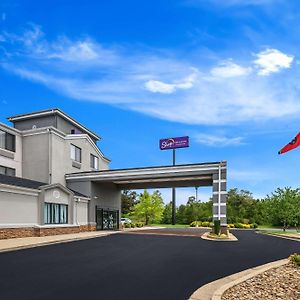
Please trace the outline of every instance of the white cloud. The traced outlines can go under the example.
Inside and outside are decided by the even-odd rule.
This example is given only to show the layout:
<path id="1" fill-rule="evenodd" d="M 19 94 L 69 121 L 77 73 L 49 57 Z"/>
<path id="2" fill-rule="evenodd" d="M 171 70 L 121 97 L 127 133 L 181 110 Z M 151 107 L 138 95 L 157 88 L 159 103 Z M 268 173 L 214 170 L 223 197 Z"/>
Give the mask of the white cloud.
<path id="1" fill-rule="evenodd" d="M 257 59 L 253 61 L 255 62 L 254 63 L 258 69 L 258 74 L 261 75 L 265 76 L 270 74 L 279 72 L 281 69 L 285 69 L 290 68 L 292 63 L 294 59 L 294 56 L 285 54 L 282 52 L 276 49 L 268 49 L 266 50 L 261 52 L 257 54 L 256 55 Z"/>
<path id="2" fill-rule="evenodd" d="M 145 88 L 149 91 L 155 93 L 171 94 L 172 93 L 179 89 L 183 89 L 183 90 L 192 88 L 196 79 L 197 74 L 197 70 L 194 69 L 194 73 L 191 74 L 183 79 L 181 82 L 175 83 L 169 84 L 171 83 L 165 83 L 161 81 L 154 80 L 150 80 L 145 83 Z"/>
<path id="3" fill-rule="evenodd" d="M 195 134 L 194 139 L 197 143 L 202 144 L 208 146 L 218 147 L 235 146 L 243 144 L 243 138 L 241 137 L 230 137 L 222 136 L 207 134 L 200 134 L 200 133 L 196 135 Z"/>
<path id="4" fill-rule="evenodd" d="M 78 64 L 83 67 L 82 63 L 86 64 L 91 63 L 95 65 L 108 65 L 120 63 L 119 58 L 113 49 L 104 48 L 104 47 L 91 39 L 87 37 L 73 41 L 65 36 L 60 36 L 53 41 L 49 42 L 45 37 L 41 27 L 35 24 L 30 24 L 28 29 L 26 29 L 23 33 L 18 35 L 5 32 L 2 35 L 5 40 L 13 44 L 18 43 L 23 47 L 23 55 L 33 59 L 46 61 L 47 60 L 55 60 L 67 63 Z"/>
<path id="5" fill-rule="evenodd" d="M 249 67 L 243 67 L 239 65 L 234 63 L 230 60 L 229 61 L 225 61 L 220 63 L 218 66 L 211 69 L 210 73 L 215 77 L 227 78 L 232 77 L 243 76 L 247 75 L 251 72 L 251 68 Z"/>
<path id="6" fill-rule="evenodd" d="M 176 88 L 176 85 L 172 84 L 168 84 L 160 81 L 152 80 L 150 80 L 145 83 L 145 88 L 150 91 L 154 93 L 162 93 L 169 94 L 175 92 Z"/>
<path id="7" fill-rule="evenodd" d="M 8 71 L 24 78 L 44 85 L 60 94 L 82 101 L 92 101 L 114 105 L 126 109 L 135 111 L 166 120 L 190 124 L 222 125 L 296 117 L 300 111 L 300 103 L 298 99 L 298 84 L 299 71 L 295 68 L 283 77 L 275 78 L 257 76 L 253 72 L 245 76 L 241 76 L 245 68 L 239 66 L 230 61 L 220 66 L 217 72 L 218 78 L 211 76 L 210 71 L 204 72 L 199 69 L 208 69 L 205 57 L 191 62 L 176 58 L 175 54 L 153 50 L 146 52 L 137 49 L 133 52 L 123 47 L 109 47 L 102 45 L 88 37 L 74 40 L 67 37 L 58 37 L 52 41 L 47 39 L 39 26 L 33 26 L 21 35 L 2 33 L 4 40 L 1 44 L 0 51 L 4 51 L 5 55 L 0 66 Z"/>

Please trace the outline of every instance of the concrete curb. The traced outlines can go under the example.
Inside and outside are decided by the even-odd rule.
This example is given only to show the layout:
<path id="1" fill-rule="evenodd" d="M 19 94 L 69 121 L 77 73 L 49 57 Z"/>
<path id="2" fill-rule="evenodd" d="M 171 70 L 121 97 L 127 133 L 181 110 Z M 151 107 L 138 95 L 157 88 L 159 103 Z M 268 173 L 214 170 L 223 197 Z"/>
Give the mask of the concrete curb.
<path id="1" fill-rule="evenodd" d="M 256 267 L 248 269 L 226 277 L 220 279 L 209 283 L 201 287 L 197 290 L 190 296 L 189 300 L 220 300 L 224 292 L 228 289 L 255 276 L 268 270 L 274 268 L 279 267 L 288 263 L 288 259 L 284 259 L 269 263 Z"/>
<path id="2" fill-rule="evenodd" d="M 228 238 L 224 238 L 216 239 L 208 237 L 209 233 L 210 232 L 205 232 L 201 237 L 202 239 L 211 241 L 222 242 L 227 242 L 238 241 L 238 239 L 231 233 L 228 234 L 229 237 Z"/>
<path id="3" fill-rule="evenodd" d="M 107 236 L 119 233 L 119 232 L 115 231 L 117 232 L 111 232 L 97 235 L 73 238 L 69 238 L 60 240 L 49 241 L 41 242 L 34 243 L 25 245 L 15 246 L 7 248 L 0 249 L 0 253 L 2 253 L 20 250 L 33 248 L 40 247 L 44 246 L 57 244 L 66 243 L 70 242 L 83 240 L 90 239 Z"/>
<path id="4" fill-rule="evenodd" d="M 256 231 L 257 234 L 269 235 L 272 236 L 285 239 L 296 241 L 300 242 L 300 237 L 298 238 L 290 237 L 286 235 L 274 234 L 260 231 Z"/>

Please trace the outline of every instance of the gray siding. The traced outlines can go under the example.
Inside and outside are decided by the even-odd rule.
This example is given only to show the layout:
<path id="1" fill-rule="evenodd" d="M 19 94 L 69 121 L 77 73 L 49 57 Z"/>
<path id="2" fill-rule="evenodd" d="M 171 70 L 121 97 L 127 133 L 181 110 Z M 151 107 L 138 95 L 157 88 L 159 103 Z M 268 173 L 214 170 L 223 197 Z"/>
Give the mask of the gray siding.
<path id="1" fill-rule="evenodd" d="M 23 131 L 24 130 L 28 130 L 33 129 L 33 126 L 36 126 L 36 128 L 40 128 L 47 127 L 51 126 L 56 127 L 56 123 L 55 116 L 53 115 L 49 116 L 37 117 L 36 118 L 24 120 L 14 121 L 14 126 L 15 128 Z"/>
<path id="2" fill-rule="evenodd" d="M 24 136 L 23 139 L 23 165 L 22 163 L 23 169 L 23 177 L 41 182 L 49 183 L 49 139 L 49 132 L 35 135 Z"/>
<path id="3" fill-rule="evenodd" d="M 72 124 L 63 118 L 59 116 L 57 116 L 57 126 L 56 128 L 61 131 L 67 134 L 71 134 L 71 130 L 74 129 L 77 131 L 75 132 L 79 134 L 83 133 L 81 129 L 78 127 Z"/>
<path id="4" fill-rule="evenodd" d="M 99 157 L 99 169 L 108 169 L 108 163 L 103 160 L 96 151 L 90 142 L 86 138 L 82 138 L 70 139 L 66 140 L 59 136 L 52 134 L 51 140 L 52 144 L 52 158 L 51 162 L 52 178 L 52 183 L 60 183 L 65 186 L 65 174 L 70 173 L 82 172 L 87 171 L 91 171 L 90 162 L 90 155 L 92 154 Z M 71 150 L 71 144 L 72 144 L 80 148 L 82 152 L 82 159 L 81 163 L 74 163 L 71 158 L 70 154 Z"/>
<path id="5" fill-rule="evenodd" d="M 78 127 L 72 124 L 63 118 L 59 116 L 57 116 L 57 121 L 56 128 L 61 131 L 67 134 L 71 134 L 71 130 L 74 129 L 76 134 L 86 134 L 88 133 L 84 131 Z M 96 140 L 91 136 L 90 136 L 92 140 L 96 143 Z"/>
<path id="6" fill-rule="evenodd" d="M 106 209 L 110 208 L 119 210 L 119 219 L 121 216 L 121 191 L 113 184 L 108 184 L 92 183 L 91 190 L 92 192 L 92 196 L 90 201 L 89 214 L 89 223 L 93 223 L 97 220 L 95 220 L 95 216 L 96 206 Z M 120 218 L 119 221 L 120 223 Z"/>
<path id="7" fill-rule="evenodd" d="M 23 194 L 24 193 L 18 193 L 0 191 L 0 225 L 10 226 L 8 225 L 15 226 L 17 225 L 22 226 L 28 225 L 27 226 L 39 224 L 38 214 L 39 208 L 39 204 L 37 196 Z"/>

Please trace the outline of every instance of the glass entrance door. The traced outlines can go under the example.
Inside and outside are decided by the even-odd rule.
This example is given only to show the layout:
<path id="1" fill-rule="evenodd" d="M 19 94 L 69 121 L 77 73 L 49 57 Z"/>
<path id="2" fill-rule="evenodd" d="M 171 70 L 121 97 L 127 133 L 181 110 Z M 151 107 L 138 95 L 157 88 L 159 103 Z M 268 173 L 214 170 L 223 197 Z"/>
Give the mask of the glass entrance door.
<path id="1" fill-rule="evenodd" d="M 97 225 L 96 226 L 97 230 L 115 230 L 119 229 L 119 211 L 117 210 L 110 209 L 96 208 L 96 221 Z"/>

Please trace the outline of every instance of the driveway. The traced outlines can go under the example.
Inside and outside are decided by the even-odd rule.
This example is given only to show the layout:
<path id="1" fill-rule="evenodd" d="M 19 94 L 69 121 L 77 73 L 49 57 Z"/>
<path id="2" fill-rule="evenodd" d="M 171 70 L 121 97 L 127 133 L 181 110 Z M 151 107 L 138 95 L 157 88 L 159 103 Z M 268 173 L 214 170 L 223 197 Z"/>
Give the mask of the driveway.
<path id="1" fill-rule="evenodd" d="M 105 237 L 10 252 L 0 254 L 0 299 L 6 300 L 31 299 L 55 300 L 82 299 L 86 300 L 95 299 L 127 299 L 131 300 L 160 299 L 168 300 L 187 299 L 197 288 L 209 282 L 245 269 L 272 261 L 284 258 L 300 249 L 300 242 L 293 241 L 257 234 L 252 231 L 235 231 L 235 235 L 239 238 L 239 242 L 219 242 L 205 241 L 198 237 L 121 233 Z"/>

